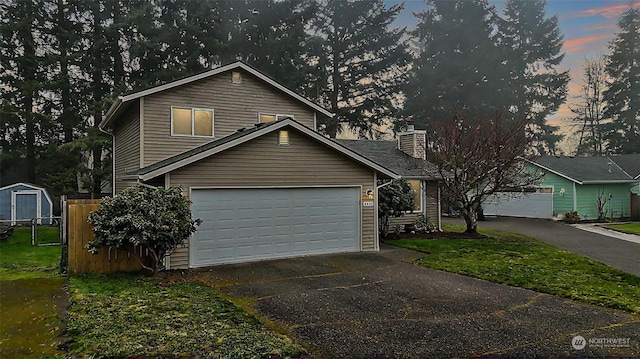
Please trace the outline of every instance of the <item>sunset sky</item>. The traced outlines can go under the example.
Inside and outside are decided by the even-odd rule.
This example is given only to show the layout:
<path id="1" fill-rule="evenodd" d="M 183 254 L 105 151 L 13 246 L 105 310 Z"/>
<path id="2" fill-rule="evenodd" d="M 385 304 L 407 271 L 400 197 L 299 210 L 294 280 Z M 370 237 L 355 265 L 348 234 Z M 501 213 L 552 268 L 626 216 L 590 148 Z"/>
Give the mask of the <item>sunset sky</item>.
<path id="1" fill-rule="evenodd" d="M 570 70 L 571 80 L 569 87 L 568 104 L 578 95 L 582 80 L 582 64 L 585 58 L 592 58 L 602 54 L 608 54 L 608 42 L 613 39 L 618 31 L 617 22 L 620 14 L 629 7 L 630 0 L 548 0 L 546 10 L 548 16 L 558 15 L 559 25 L 565 41 L 564 45 L 565 57 L 559 70 Z M 425 1 L 421 0 L 404 0 L 405 8 L 396 21 L 397 26 L 406 26 L 410 29 L 417 23 L 416 19 L 412 14 L 426 9 Z M 572 115 L 568 107 L 565 103 L 557 113 L 549 119 L 551 123 L 562 126 L 562 132 L 567 133 L 575 130 L 566 119 Z M 562 145 L 565 154 L 572 154 L 574 149 L 568 137 Z M 489 0 L 491 4 L 495 5 L 501 15 L 504 5 L 504 1 L 498 0 Z M 389 6 L 402 2 L 398 0 L 384 0 Z"/>

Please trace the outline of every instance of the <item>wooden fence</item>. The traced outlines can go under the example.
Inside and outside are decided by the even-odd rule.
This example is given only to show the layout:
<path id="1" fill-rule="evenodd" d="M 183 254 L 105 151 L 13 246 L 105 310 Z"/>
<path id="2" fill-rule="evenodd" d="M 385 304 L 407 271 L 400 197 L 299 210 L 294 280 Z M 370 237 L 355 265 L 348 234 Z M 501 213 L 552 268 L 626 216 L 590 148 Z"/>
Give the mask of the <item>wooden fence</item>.
<path id="1" fill-rule="evenodd" d="M 99 253 L 94 255 L 88 252 L 86 244 L 94 238 L 94 233 L 91 225 L 87 221 L 89 213 L 99 208 L 100 200 L 66 200 L 66 218 L 68 253 L 68 273 L 72 274 L 89 273 L 110 273 L 122 271 L 138 271 L 142 269 L 139 260 L 141 249 L 128 251 L 123 249 L 107 248 L 100 249 Z"/>

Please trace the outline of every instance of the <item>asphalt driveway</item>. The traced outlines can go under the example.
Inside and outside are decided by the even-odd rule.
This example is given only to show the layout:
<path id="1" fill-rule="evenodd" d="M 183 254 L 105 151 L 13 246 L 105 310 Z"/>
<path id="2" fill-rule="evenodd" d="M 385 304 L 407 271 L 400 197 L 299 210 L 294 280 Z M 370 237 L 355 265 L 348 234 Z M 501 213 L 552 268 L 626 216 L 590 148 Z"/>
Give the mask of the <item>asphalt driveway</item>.
<path id="1" fill-rule="evenodd" d="M 552 245 L 596 260 L 615 268 L 640 276 L 640 244 L 586 231 L 558 222 L 550 220 L 507 217 L 487 217 L 487 221 L 478 222 L 479 227 L 522 233 L 533 237 L 539 240 Z M 460 218 L 444 218 L 445 222 L 455 223 L 464 225 L 464 221 Z"/>
<path id="2" fill-rule="evenodd" d="M 268 319 L 282 324 L 311 349 L 316 358 L 340 357 L 361 358 L 416 358 L 463 357 L 482 355 L 497 357 L 532 357 L 640 355 L 640 316 L 578 303 L 531 291 L 488 282 L 454 274 L 422 268 L 406 262 L 423 255 L 407 250 L 384 246 L 380 253 L 361 253 L 319 256 L 213 267 L 192 273 L 229 296 L 241 299 L 245 303 L 252 303 L 255 310 Z M 617 348 L 593 342 L 580 351 L 573 348 L 570 341 L 579 334 L 585 338 L 622 338 L 624 346 Z"/>

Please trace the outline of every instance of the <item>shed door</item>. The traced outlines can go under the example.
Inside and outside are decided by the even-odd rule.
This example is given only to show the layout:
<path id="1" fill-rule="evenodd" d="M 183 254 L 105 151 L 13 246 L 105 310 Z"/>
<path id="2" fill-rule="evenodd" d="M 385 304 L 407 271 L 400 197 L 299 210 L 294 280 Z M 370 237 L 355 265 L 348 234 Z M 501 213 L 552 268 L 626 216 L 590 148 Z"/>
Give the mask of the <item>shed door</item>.
<path id="1" fill-rule="evenodd" d="M 329 253 L 360 251 L 360 190 L 356 188 L 256 188 L 254 189 L 195 189 L 191 190 L 192 210 L 194 218 L 200 218 L 203 222 L 191 239 L 190 248 L 190 268 L 218 264 Z"/>
<path id="2" fill-rule="evenodd" d="M 15 224 L 15 221 L 20 221 L 36 219 L 37 218 L 40 223 L 41 211 L 40 207 L 41 205 L 40 191 L 34 191 L 27 190 L 23 191 L 12 191 L 12 224 Z"/>

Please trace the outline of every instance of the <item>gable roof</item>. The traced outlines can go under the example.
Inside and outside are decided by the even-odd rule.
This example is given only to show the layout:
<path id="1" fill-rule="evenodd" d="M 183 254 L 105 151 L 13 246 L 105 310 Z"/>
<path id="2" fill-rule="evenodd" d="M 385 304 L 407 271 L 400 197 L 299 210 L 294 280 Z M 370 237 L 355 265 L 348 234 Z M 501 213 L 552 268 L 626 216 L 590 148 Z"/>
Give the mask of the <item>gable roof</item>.
<path id="1" fill-rule="evenodd" d="M 436 180 L 441 178 L 436 166 L 429 162 L 424 160 L 412 157 L 398 149 L 396 141 L 366 140 L 335 140 L 339 143 L 368 158 L 386 168 L 390 169 L 404 178 L 409 179 L 417 179 Z"/>
<path id="2" fill-rule="evenodd" d="M 361 164 L 387 176 L 394 179 L 400 177 L 397 173 L 349 149 L 290 118 L 287 118 L 265 124 L 257 125 L 249 129 L 241 129 L 229 135 L 173 156 L 140 169 L 134 173 L 122 177 L 125 179 L 133 179 L 145 181 L 175 170 L 228 149 L 232 148 L 251 140 L 285 127 L 291 127 L 312 139 L 323 144 Z"/>
<path id="3" fill-rule="evenodd" d="M 629 175 L 635 179 L 640 181 L 640 154 L 628 154 L 624 155 L 617 155 L 609 157 L 621 168 Z"/>
<path id="4" fill-rule="evenodd" d="M 530 163 L 576 183 L 578 184 L 613 183 L 625 183 L 634 182 L 633 178 L 628 174 L 610 158 L 602 156 L 577 157 L 555 156 L 543 156 L 529 161 Z"/>
<path id="5" fill-rule="evenodd" d="M 258 70 L 241 61 L 237 61 L 232 63 L 225 65 L 174 81 L 168 83 L 125 95 L 119 96 L 107 111 L 103 119 L 99 124 L 99 128 L 103 129 L 109 125 L 117 115 L 133 101 L 145 96 L 150 95 L 176 87 L 180 86 L 225 72 L 236 69 L 241 69 L 251 74 L 280 91 L 300 102 L 329 117 L 333 117 L 334 114 L 317 104 L 307 99 L 281 84 L 277 82 Z"/>
<path id="6" fill-rule="evenodd" d="M 2 191 L 21 186 L 30 188 L 35 191 L 41 191 L 44 195 L 46 198 L 47 202 L 51 205 L 53 204 L 51 197 L 50 197 L 46 188 L 34 184 L 22 182 L 17 182 L 19 183 L 16 183 L 0 187 L 0 191 Z"/>

